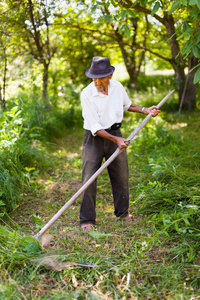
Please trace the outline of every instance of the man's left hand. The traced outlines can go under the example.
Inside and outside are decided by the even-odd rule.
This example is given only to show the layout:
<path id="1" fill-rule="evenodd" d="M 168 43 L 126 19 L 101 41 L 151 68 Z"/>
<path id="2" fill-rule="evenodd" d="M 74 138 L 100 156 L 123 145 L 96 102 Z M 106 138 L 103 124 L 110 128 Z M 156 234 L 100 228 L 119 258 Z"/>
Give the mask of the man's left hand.
<path id="1" fill-rule="evenodd" d="M 162 111 L 160 110 L 159 110 L 157 106 L 152 106 L 144 109 L 144 114 L 149 114 L 151 111 L 152 116 L 155 117 Z"/>

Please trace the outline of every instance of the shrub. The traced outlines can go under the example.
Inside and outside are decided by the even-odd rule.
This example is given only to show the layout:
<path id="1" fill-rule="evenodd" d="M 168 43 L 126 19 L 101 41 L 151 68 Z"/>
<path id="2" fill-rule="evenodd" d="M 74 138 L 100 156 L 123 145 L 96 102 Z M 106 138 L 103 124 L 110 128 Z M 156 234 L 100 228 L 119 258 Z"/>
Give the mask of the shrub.
<path id="1" fill-rule="evenodd" d="M 17 106 L 15 106 L 9 111 L 0 114 L 0 120 L 0 200 L 1 212 L 9 211 L 15 209 L 18 201 L 20 200 L 22 191 L 25 186 L 28 186 L 28 180 L 27 173 L 30 168 L 34 169 L 37 168 L 42 169 L 48 165 L 47 160 L 47 156 L 45 153 L 44 149 L 37 147 L 33 147 L 31 137 L 32 130 L 24 126 L 24 120 L 21 116 L 21 112 Z"/>

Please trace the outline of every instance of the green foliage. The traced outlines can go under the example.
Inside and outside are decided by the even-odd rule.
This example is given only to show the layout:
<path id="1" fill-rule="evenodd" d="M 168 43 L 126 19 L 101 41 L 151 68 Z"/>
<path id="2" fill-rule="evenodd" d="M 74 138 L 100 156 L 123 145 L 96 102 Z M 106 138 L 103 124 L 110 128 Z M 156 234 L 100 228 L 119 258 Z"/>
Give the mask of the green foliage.
<path id="1" fill-rule="evenodd" d="M 58 138 L 66 135 L 67 129 L 70 127 L 75 127 L 82 124 L 82 112 L 79 105 L 76 104 L 79 102 L 79 92 L 74 92 L 73 88 L 66 85 L 66 87 L 63 87 L 63 95 L 57 101 L 57 105 L 52 105 L 52 108 L 50 112 L 46 110 L 44 106 L 41 105 L 40 101 L 40 97 L 38 93 L 33 92 L 28 94 L 27 92 L 21 91 L 18 96 L 18 103 L 21 113 L 24 118 L 24 122 L 25 126 L 29 129 L 27 133 L 30 139 L 35 139 L 51 141 L 55 138 Z M 50 101 L 53 103 L 53 100 Z"/>
<path id="2" fill-rule="evenodd" d="M 0 258 L 4 257 L 4 259 L 1 263 L 1 268 L 8 268 L 9 265 L 9 271 L 14 271 L 15 268 L 18 267 L 22 268 L 25 264 L 29 262 L 30 264 L 30 258 L 34 255 L 38 256 L 41 252 L 41 247 L 35 238 L 27 236 L 21 236 L 18 231 L 10 230 L 8 228 L 1 226 L 0 227 Z"/>
<path id="3" fill-rule="evenodd" d="M 184 11 L 184 10 L 188 12 L 186 20 L 181 23 L 177 31 L 179 31 L 182 33 L 178 36 L 177 40 L 184 40 L 183 47 L 182 45 L 181 52 L 184 56 L 184 58 L 186 58 L 190 55 L 191 51 L 195 57 L 199 59 L 200 57 L 199 37 L 200 37 L 199 21 L 200 11 L 200 2 L 197 0 L 178 0 L 173 2 L 171 9 L 169 13 L 171 14 L 177 11 L 178 10 Z M 194 84 L 198 83 L 200 80 L 200 72 L 198 66 L 200 65 L 194 67 L 197 68 L 194 78 Z M 191 69 L 190 72 L 192 71 Z"/>
<path id="4" fill-rule="evenodd" d="M 82 124 L 82 115 L 80 107 L 76 108 L 75 104 L 77 101 L 78 94 L 74 93 L 68 96 L 65 109 L 58 109 L 54 108 L 49 114 L 41 104 L 39 94 L 35 88 L 34 91 L 28 95 L 24 90 L 20 92 L 17 100 L 13 99 L 9 102 L 10 110 L 1 113 L 0 118 L 0 205 L 0 212 L 3 213 L 15 209 L 22 198 L 23 190 L 33 184 L 37 187 L 37 180 L 32 181 L 32 178 L 37 178 L 40 171 L 51 167 L 51 163 L 48 159 L 48 152 L 41 141 L 52 141 L 62 136 L 66 136 L 68 128 L 75 127 Z M 16 102 L 18 104 L 13 106 Z"/>
<path id="5" fill-rule="evenodd" d="M 175 88 L 176 84 L 175 79 L 173 75 L 167 75 L 169 76 L 163 75 L 156 75 L 144 76 L 140 75 L 139 77 L 138 75 L 138 82 L 137 91 L 144 91 L 142 92 L 150 91 L 154 93 L 155 93 L 155 90 L 160 91 L 161 86 L 163 90 L 167 90 L 171 89 L 171 90 Z"/>
<path id="6" fill-rule="evenodd" d="M 137 189 L 138 196 L 136 201 L 138 213 L 150 216 L 150 221 L 155 231 L 156 235 L 165 235 L 171 240 L 178 238 L 181 244 L 184 244 L 184 247 L 177 247 L 174 255 L 181 258 L 182 262 L 194 262 L 198 253 L 200 230 L 199 224 L 200 218 L 199 216 L 200 210 L 199 184 L 200 180 L 198 169 L 198 159 L 186 160 L 187 155 L 197 157 L 200 155 L 198 147 L 192 147 L 190 140 L 184 140 L 182 136 L 171 129 L 164 127 L 164 123 L 160 121 L 155 124 L 148 124 L 143 130 L 139 138 L 137 138 L 137 145 L 131 146 L 136 152 L 139 147 L 140 157 L 145 156 L 146 158 L 142 165 L 141 173 L 144 172 L 145 176 L 140 177 Z M 149 172 L 148 180 L 146 177 Z M 186 126 L 185 122 L 183 125 Z"/>
<path id="7" fill-rule="evenodd" d="M 0 191 L 1 189 L 0 196 L 1 204 L 0 211 L 3 212 L 15 209 L 21 198 L 23 189 L 30 184 L 29 177 L 29 170 L 31 167 L 33 171 L 40 167 L 41 171 L 43 167 L 48 165 L 44 153 L 44 149 L 33 147 L 31 138 L 33 138 L 34 134 L 33 129 L 29 129 L 25 124 L 25 119 L 23 119 L 22 114 L 17 105 L 9 111 L 0 114 Z M 33 172 L 33 175 L 37 176 L 37 172 Z"/>

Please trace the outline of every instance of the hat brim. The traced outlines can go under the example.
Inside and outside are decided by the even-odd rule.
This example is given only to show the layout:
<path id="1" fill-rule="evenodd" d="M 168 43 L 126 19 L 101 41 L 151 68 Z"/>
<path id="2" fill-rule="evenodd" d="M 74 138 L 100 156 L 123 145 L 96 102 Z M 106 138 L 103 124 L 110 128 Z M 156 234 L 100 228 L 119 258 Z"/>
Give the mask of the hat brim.
<path id="1" fill-rule="evenodd" d="M 113 66 L 111 66 L 112 71 L 108 72 L 109 73 L 100 74 L 96 75 L 91 73 L 90 71 L 90 67 L 85 73 L 85 75 L 89 78 L 95 79 L 96 78 L 102 78 L 110 75 L 113 74 L 114 70 L 115 72 L 115 67 Z"/>

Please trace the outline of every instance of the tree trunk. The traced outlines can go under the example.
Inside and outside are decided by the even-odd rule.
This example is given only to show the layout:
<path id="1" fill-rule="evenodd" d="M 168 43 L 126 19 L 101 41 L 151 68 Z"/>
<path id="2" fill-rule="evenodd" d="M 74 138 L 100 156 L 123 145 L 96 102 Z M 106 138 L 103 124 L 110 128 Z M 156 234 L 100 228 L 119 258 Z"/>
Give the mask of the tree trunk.
<path id="1" fill-rule="evenodd" d="M 131 57 L 127 52 L 124 45 L 122 35 L 116 30 L 115 29 L 115 34 L 116 40 L 120 48 L 123 58 L 126 69 L 129 75 L 130 81 L 130 88 L 134 86 L 137 79 L 135 75 L 136 75 L 135 68 L 135 61 L 134 50 L 132 50 Z"/>
<path id="2" fill-rule="evenodd" d="M 168 14 L 168 12 L 164 12 L 163 24 L 165 25 L 169 39 L 172 57 L 171 63 L 175 73 L 176 83 L 178 93 L 179 97 L 179 105 L 181 100 L 183 92 L 185 80 L 185 71 L 184 73 L 185 64 L 182 56 L 180 53 L 180 49 L 175 31 L 175 25 L 173 16 Z"/>
<path id="3" fill-rule="evenodd" d="M 43 65 L 44 69 L 43 70 L 43 91 L 42 95 L 44 106 L 49 112 L 50 110 L 50 103 L 49 103 L 47 90 L 48 84 L 48 73 L 49 63 L 44 62 Z"/>
<path id="4" fill-rule="evenodd" d="M 198 59 L 195 57 L 194 57 L 193 53 L 191 53 L 188 62 L 188 72 L 187 85 L 185 95 L 183 102 L 183 108 L 188 109 L 186 110 L 191 110 L 195 109 L 196 105 L 196 92 L 197 88 L 193 81 L 196 70 L 196 69 L 190 72 L 198 63 Z"/>
<path id="5" fill-rule="evenodd" d="M 178 93 L 179 104 L 180 104 L 183 93 L 184 87 L 184 85 L 186 78 L 184 70 L 184 68 L 180 66 L 174 66 L 175 77 L 176 81 L 176 85 Z"/>

